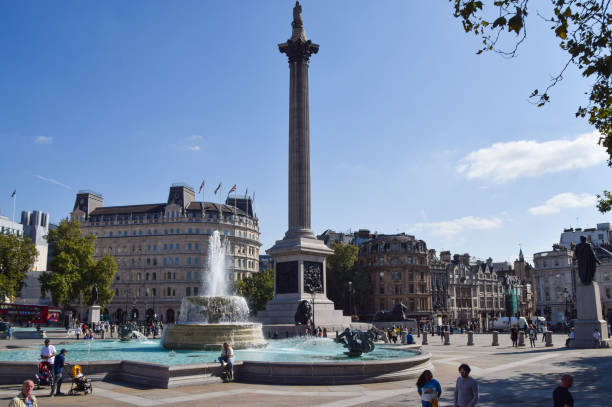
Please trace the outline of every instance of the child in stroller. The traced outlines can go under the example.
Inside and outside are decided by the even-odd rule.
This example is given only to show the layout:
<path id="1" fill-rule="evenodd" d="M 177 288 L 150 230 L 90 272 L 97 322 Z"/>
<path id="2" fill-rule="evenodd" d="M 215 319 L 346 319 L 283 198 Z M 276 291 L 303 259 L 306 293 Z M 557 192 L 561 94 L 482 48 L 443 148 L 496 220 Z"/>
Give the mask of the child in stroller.
<path id="1" fill-rule="evenodd" d="M 90 380 L 86 378 L 82 372 L 82 369 L 80 365 L 74 365 L 71 370 L 72 376 L 72 382 L 71 389 L 69 392 L 70 395 L 74 395 L 81 392 L 85 394 L 92 393 L 93 389 Z"/>
<path id="2" fill-rule="evenodd" d="M 52 386 L 53 382 L 53 377 L 51 371 L 51 366 L 48 361 L 44 360 L 45 361 L 40 362 L 38 366 L 38 373 L 34 377 L 34 381 L 36 388 L 40 390 L 41 386 Z"/>

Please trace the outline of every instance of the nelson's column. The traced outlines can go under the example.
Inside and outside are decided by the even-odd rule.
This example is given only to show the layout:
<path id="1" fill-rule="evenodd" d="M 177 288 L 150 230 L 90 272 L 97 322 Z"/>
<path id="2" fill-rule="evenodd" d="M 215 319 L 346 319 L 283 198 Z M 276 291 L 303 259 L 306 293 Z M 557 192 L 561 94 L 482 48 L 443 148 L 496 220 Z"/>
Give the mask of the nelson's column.
<path id="1" fill-rule="evenodd" d="M 265 325 L 295 325 L 294 316 L 298 305 L 303 299 L 314 303 L 314 321 L 316 326 L 325 327 L 329 329 L 340 329 L 350 324 L 350 317 L 343 316 L 341 310 L 334 310 L 334 304 L 326 296 L 326 257 L 334 252 L 316 238 L 311 229 L 310 183 L 308 70 L 310 56 L 318 52 L 319 45 L 307 40 L 302 19 L 300 5 L 297 1 L 293 11 L 292 36 L 286 42 L 278 45 L 280 52 L 288 56 L 290 75 L 288 203 L 288 229 L 283 239 L 276 242 L 274 246 L 267 251 L 274 259 L 275 282 L 274 297 L 266 306 L 266 310 L 258 313 L 258 319 Z"/>

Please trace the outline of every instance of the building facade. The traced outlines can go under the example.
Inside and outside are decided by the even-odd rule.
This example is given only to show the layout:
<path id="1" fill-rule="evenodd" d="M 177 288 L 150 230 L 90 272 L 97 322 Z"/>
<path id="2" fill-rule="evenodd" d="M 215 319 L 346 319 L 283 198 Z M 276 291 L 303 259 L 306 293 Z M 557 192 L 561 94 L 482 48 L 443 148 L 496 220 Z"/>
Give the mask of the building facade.
<path id="1" fill-rule="evenodd" d="M 560 245 L 568 249 L 571 249 L 573 245 L 580 243 L 580 236 L 585 236 L 588 242 L 596 247 L 603 246 L 610 246 L 612 243 L 612 229 L 609 223 L 599 223 L 596 228 L 570 228 L 564 230 L 560 237 Z"/>
<path id="2" fill-rule="evenodd" d="M 127 319 L 144 320 L 156 317 L 165 322 L 174 322 L 178 317 L 181 301 L 184 296 L 201 294 L 203 289 L 203 275 L 206 271 L 208 239 L 215 230 L 220 232 L 222 239 L 228 239 L 228 252 L 231 263 L 228 267 L 227 281 L 244 278 L 259 270 L 259 233 L 258 220 L 253 214 L 250 198 L 242 208 L 225 204 L 195 201 L 195 192 L 190 186 L 182 184 L 172 184 L 166 203 L 105 207 L 102 195 L 91 191 L 79 191 L 70 218 L 80 220 L 83 233 L 96 236 L 95 253 L 96 260 L 105 254 L 113 256 L 119 267 L 112 285 L 116 295 L 103 311 L 103 317 L 120 322 Z M 81 308 L 79 317 L 84 318 L 85 310 Z"/>
<path id="3" fill-rule="evenodd" d="M 551 324 L 566 323 L 570 321 L 575 314 L 575 278 L 572 268 L 572 262 L 573 252 L 565 247 L 555 244 L 551 251 L 540 252 L 534 254 L 535 275 L 536 279 L 537 312 L 539 316 L 544 316 Z"/>
<path id="4" fill-rule="evenodd" d="M 47 270 L 48 252 L 48 245 L 46 237 L 49 232 L 49 222 L 50 218 L 49 214 L 34 210 L 33 212 L 25 211 L 21 211 L 21 223 L 23 226 L 24 235 L 30 238 L 36 249 L 38 254 L 32 271 L 43 271 Z"/>
<path id="5" fill-rule="evenodd" d="M 427 247 L 423 240 L 418 240 L 413 236 L 402 233 L 393 235 L 376 235 L 359 246 L 359 262 L 364 271 L 368 274 L 370 281 L 371 293 L 368 303 L 368 312 L 373 314 L 378 311 L 393 309 L 395 304 L 400 302 L 408 308 L 407 316 L 428 323 L 432 317 L 430 287 L 430 280 Z"/>
<path id="6" fill-rule="evenodd" d="M 450 262 L 450 252 L 446 251 L 441 252 L 439 258 L 436 254 L 436 252 L 433 248 L 428 251 L 428 259 L 430 275 L 431 299 L 433 316 L 437 318 L 441 318 L 443 322 L 447 323 L 449 316 L 448 302 L 449 298 L 448 285 L 449 283 L 447 267 Z M 442 261 L 441 258 L 447 258 L 446 262 Z"/>

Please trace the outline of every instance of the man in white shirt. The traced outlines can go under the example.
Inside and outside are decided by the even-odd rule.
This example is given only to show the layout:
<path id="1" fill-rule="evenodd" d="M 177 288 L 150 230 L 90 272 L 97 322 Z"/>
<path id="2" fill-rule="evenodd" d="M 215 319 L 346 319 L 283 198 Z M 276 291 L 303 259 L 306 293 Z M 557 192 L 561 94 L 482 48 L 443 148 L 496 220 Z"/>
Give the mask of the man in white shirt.
<path id="1" fill-rule="evenodd" d="M 52 345 L 50 345 L 50 340 L 46 339 L 44 342 L 45 347 L 44 345 L 41 349 L 40 355 L 42 359 L 49 362 L 51 366 L 51 373 L 53 370 L 53 366 L 56 354 L 56 348 Z"/>

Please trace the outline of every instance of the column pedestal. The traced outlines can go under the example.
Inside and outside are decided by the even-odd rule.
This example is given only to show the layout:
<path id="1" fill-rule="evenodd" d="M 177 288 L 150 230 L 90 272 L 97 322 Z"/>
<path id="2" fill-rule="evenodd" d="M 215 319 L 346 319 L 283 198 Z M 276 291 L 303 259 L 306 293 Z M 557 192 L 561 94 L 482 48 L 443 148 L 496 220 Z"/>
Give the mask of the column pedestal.
<path id="1" fill-rule="evenodd" d="M 570 347 L 575 348 L 591 348 L 595 347 L 595 342 L 593 338 L 593 333 L 595 329 L 599 330 L 602 347 L 609 347 L 609 341 L 608 330 L 606 321 L 602 317 L 602 313 L 599 287 L 598 283 L 593 281 L 591 285 L 584 285 L 579 281 L 576 282 L 576 294 L 578 318 L 574 323 L 574 331 L 575 339 L 570 342 Z"/>
<path id="2" fill-rule="evenodd" d="M 89 318 L 89 323 L 91 326 L 91 324 L 100 322 L 100 306 L 98 305 L 91 305 L 89 308 L 89 312 L 88 314 Z"/>

